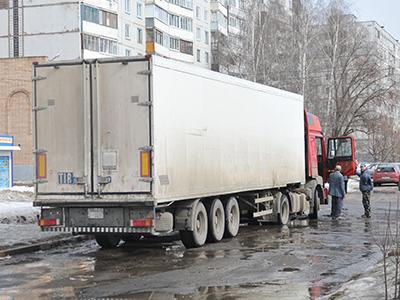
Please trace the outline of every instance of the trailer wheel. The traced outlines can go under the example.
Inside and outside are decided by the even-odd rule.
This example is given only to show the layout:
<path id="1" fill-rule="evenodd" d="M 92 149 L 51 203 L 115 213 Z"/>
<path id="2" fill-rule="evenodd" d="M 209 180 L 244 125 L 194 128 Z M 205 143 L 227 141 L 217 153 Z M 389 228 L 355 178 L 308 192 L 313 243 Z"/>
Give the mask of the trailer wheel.
<path id="1" fill-rule="evenodd" d="M 230 197 L 224 204 L 225 212 L 225 237 L 231 238 L 236 236 L 238 234 L 240 223 L 240 212 L 239 205 L 237 201 L 234 197 Z"/>
<path id="2" fill-rule="evenodd" d="M 180 230 L 181 239 L 186 248 L 192 248 L 201 247 L 205 243 L 207 236 L 208 228 L 208 224 L 207 213 L 204 205 L 202 202 L 198 202 L 194 211 L 194 215 L 195 225 L 193 231 L 185 230 Z"/>
<path id="3" fill-rule="evenodd" d="M 122 240 L 126 243 L 134 243 L 140 241 L 140 240 L 142 236 L 141 234 L 129 234 L 131 235 L 126 235 L 122 236 Z"/>
<path id="4" fill-rule="evenodd" d="M 210 242 L 218 242 L 222 240 L 225 230 L 225 215 L 224 208 L 220 199 L 216 198 L 211 203 L 208 210 L 208 236 L 207 240 Z"/>
<path id="5" fill-rule="evenodd" d="M 115 248 L 120 242 L 120 236 L 112 235 L 95 235 L 96 242 L 102 247 L 105 248 Z"/>
<path id="6" fill-rule="evenodd" d="M 285 225 L 288 223 L 289 219 L 290 210 L 289 203 L 287 195 L 283 195 L 281 198 L 280 207 L 280 212 L 278 215 L 278 221 L 280 225 Z"/>
<path id="7" fill-rule="evenodd" d="M 322 192 L 316 187 L 315 187 L 313 195 L 313 206 L 311 214 L 309 216 L 310 219 L 318 219 L 318 215 L 319 205 L 322 201 L 321 202 L 323 195 L 322 197 Z"/>

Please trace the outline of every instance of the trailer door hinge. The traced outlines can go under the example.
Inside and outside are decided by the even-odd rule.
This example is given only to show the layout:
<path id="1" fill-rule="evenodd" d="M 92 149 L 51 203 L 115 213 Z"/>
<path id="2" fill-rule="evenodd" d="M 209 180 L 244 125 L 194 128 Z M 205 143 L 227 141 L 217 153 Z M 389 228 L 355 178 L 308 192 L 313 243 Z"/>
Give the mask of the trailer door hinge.
<path id="1" fill-rule="evenodd" d="M 36 184 L 43 184 L 48 182 L 48 180 L 40 179 L 36 179 L 38 180 L 34 180 L 33 183 Z"/>
<path id="2" fill-rule="evenodd" d="M 47 79 L 47 77 L 41 76 L 32 76 L 32 81 L 36 81 L 43 80 Z"/>
<path id="3" fill-rule="evenodd" d="M 86 184 L 87 182 L 86 177 L 75 177 L 75 183 L 79 185 L 80 184 Z"/>
<path id="4" fill-rule="evenodd" d="M 98 176 L 98 183 L 101 184 L 107 184 L 111 183 L 112 179 L 111 176 L 107 176 L 103 177 L 102 176 Z"/>
<path id="5" fill-rule="evenodd" d="M 150 177 L 145 177 L 147 178 L 140 178 L 139 181 L 144 182 L 152 183 L 154 180 L 154 179 Z"/>
<path id="6" fill-rule="evenodd" d="M 45 153 L 48 151 L 44 149 L 35 149 L 31 152 L 33 152 L 33 154 L 38 154 Z"/>
<path id="7" fill-rule="evenodd" d="M 46 110 L 47 108 L 48 107 L 40 106 L 34 106 L 32 109 L 32 111 L 37 111 Z"/>
<path id="8" fill-rule="evenodd" d="M 155 148 L 152 146 L 144 146 L 139 148 L 138 149 L 138 150 L 143 151 L 151 151 Z"/>
<path id="9" fill-rule="evenodd" d="M 146 106 L 150 107 L 152 104 L 152 102 L 151 101 L 147 101 L 145 102 L 140 102 L 136 105 L 141 106 Z"/>
<path id="10" fill-rule="evenodd" d="M 142 70 L 144 71 L 140 71 L 136 74 L 143 75 L 151 75 L 152 71 L 151 73 L 151 70 Z"/>

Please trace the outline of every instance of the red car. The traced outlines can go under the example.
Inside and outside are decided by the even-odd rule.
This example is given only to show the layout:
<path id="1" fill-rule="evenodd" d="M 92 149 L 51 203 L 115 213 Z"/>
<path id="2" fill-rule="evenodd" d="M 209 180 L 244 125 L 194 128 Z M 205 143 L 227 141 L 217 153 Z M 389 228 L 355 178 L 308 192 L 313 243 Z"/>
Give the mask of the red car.
<path id="1" fill-rule="evenodd" d="M 375 186 L 379 186 L 383 183 L 393 183 L 398 184 L 399 182 L 399 178 L 400 172 L 397 165 L 395 164 L 379 164 L 374 173 L 373 180 L 374 187 Z"/>

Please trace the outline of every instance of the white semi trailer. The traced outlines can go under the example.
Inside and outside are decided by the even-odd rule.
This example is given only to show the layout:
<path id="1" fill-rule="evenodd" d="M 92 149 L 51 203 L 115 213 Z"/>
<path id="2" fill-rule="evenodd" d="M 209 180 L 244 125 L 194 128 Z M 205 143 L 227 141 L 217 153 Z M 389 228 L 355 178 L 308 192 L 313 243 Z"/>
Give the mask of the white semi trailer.
<path id="1" fill-rule="evenodd" d="M 97 242 L 104 247 L 115 247 L 122 240 L 134 240 L 143 235 L 157 235 L 179 230 L 185 247 L 200 247 L 207 241 L 218 242 L 224 237 L 234 237 L 238 232 L 241 217 L 249 217 L 257 221 L 287 223 L 291 217 L 307 215 L 317 219 L 319 205 L 326 202 L 327 197 L 324 182 L 330 169 L 339 161 L 345 166 L 345 172 L 354 174 L 354 143 L 351 137 L 336 138 L 330 141 L 329 161 L 326 156 L 324 140 L 317 117 L 304 112 L 302 96 L 156 56 L 33 63 L 34 107 L 35 205 L 41 207 L 39 223 L 43 231 L 57 231 L 95 235 Z"/>

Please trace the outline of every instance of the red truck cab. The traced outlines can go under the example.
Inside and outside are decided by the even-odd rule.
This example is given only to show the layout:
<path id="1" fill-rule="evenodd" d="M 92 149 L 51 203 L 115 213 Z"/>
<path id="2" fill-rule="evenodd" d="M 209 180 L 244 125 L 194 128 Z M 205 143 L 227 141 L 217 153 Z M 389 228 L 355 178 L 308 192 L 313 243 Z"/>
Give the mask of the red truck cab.
<path id="1" fill-rule="evenodd" d="M 306 173 L 306 178 L 309 179 L 321 176 L 324 182 L 329 182 L 329 174 L 334 171 L 336 165 L 340 165 L 342 168 L 342 174 L 347 176 L 355 174 L 356 167 L 355 158 L 354 138 L 350 136 L 336 137 L 329 138 L 326 146 L 320 123 L 317 117 L 309 113 L 304 110 L 305 135 Z M 324 191 L 325 197 L 327 199 L 327 191 Z"/>

